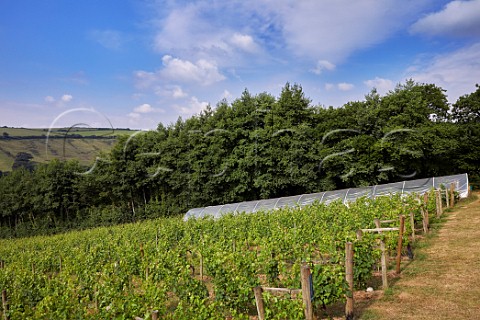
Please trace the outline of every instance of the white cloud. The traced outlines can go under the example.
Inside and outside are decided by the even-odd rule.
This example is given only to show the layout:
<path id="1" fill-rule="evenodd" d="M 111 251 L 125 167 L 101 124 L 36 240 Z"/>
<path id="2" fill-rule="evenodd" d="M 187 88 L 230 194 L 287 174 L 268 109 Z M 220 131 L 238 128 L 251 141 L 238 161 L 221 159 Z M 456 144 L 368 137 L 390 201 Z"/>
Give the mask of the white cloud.
<path id="1" fill-rule="evenodd" d="M 159 21 L 157 34 L 154 42 L 154 46 L 157 51 L 162 53 L 166 52 L 191 59 L 213 59 L 224 62 L 228 65 L 234 60 L 233 58 L 236 54 L 236 49 L 248 52 L 256 48 L 253 38 L 249 39 L 249 36 L 239 32 L 231 25 L 235 19 L 228 20 L 230 4 L 218 2 L 214 3 L 203 1 L 191 2 L 185 5 L 176 7 L 168 12 L 168 14 Z M 163 7 L 164 3 L 159 1 L 158 5 Z M 237 18 L 241 13 L 237 11 Z"/>
<path id="2" fill-rule="evenodd" d="M 62 107 L 66 105 L 68 103 L 73 100 L 73 96 L 69 94 L 65 94 L 58 98 L 56 98 L 50 95 L 46 96 L 44 99 L 45 102 L 51 105 L 53 105 L 57 107 Z"/>
<path id="3" fill-rule="evenodd" d="M 247 52 L 254 52 L 258 50 L 258 48 L 252 37 L 250 35 L 235 33 L 231 38 L 231 43 L 235 46 Z"/>
<path id="4" fill-rule="evenodd" d="M 243 54 L 257 53 L 256 59 L 268 58 L 269 63 L 282 62 L 288 56 L 304 57 L 311 61 L 327 61 L 332 64 L 340 63 L 357 50 L 368 48 L 380 43 L 403 28 L 407 27 L 417 20 L 419 15 L 431 4 L 431 0 L 402 1 L 396 0 L 385 0 L 380 3 L 375 0 L 352 1 L 348 0 L 308 0 L 298 1 L 288 0 L 268 1 L 246 0 L 218 1 L 167 2 L 156 0 L 159 15 L 155 19 L 156 34 L 154 44 L 157 51 L 163 54 L 167 53 L 185 59 L 196 60 L 201 59 L 214 60 L 222 67 L 233 67 L 243 63 L 252 64 L 251 55 L 244 58 Z M 323 67 L 316 71 L 330 70 Z"/>
<path id="5" fill-rule="evenodd" d="M 364 82 L 365 85 L 372 89 L 376 88 L 378 93 L 382 95 L 386 94 L 389 91 L 394 89 L 395 85 L 393 81 L 389 79 L 379 78 L 381 77 L 375 77 L 374 79 L 370 79 L 365 81 Z"/>
<path id="6" fill-rule="evenodd" d="M 174 82 L 199 84 L 203 86 L 207 86 L 226 79 L 225 76 L 220 73 L 215 63 L 204 59 L 201 59 L 194 63 L 190 61 L 172 57 L 169 55 L 164 55 L 162 58 L 163 68 L 155 72 L 152 72 L 140 70 L 134 72 L 134 76 L 136 87 L 140 89 L 146 89 L 157 83 Z M 187 96 L 177 85 L 177 88 L 173 90 L 172 95 L 178 98 Z M 164 93 L 169 91 L 168 86 L 167 89 L 157 88 L 158 93 Z"/>
<path id="7" fill-rule="evenodd" d="M 341 82 L 343 83 L 338 83 L 338 85 L 337 86 L 340 91 L 349 91 L 353 89 L 354 87 L 354 85 L 350 83 Z"/>
<path id="8" fill-rule="evenodd" d="M 433 83 L 447 90 L 449 102 L 454 103 L 459 96 L 475 91 L 475 84 L 479 82 L 480 68 L 480 42 L 452 52 L 435 56 L 411 68 L 412 72 L 408 76 L 419 82 L 429 83 Z"/>
<path id="9" fill-rule="evenodd" d="M 198 60 L 195 64 L 187 60 L 182 60 L 178 58 L 174 58 L 169 55 L 165 55 L 162 59 L 164 67 L 160 72 L 160 75 L 165 78 L 170 80 L 184 82 L 195 82 L 202 85 L 209 85 L 223 80 L 226 78 L 219 72 L 215 63 L 202 59 Z"/>
<path id="10" fill-rule="evenodd" d="M 312 72 L 319 75 L 320 74 L 325 70 L 332 71 L 336 68 L 335 64 L 332 63 L 326 60 L 318 60 L 315 69 L 312 70 Z"/>
<path id="11" fill-rule="evenodd" d="M 144 103 L 134 108 L 134 113 L 142 114 L 155 113 L 163 113 L 164 111 L 163 109 L 155 108 L 153 108 L 150 104 L 146 103 Z"/>
<path id="12" fill-rule="evenodd" d="M 348 91 L 352 90 L 355 86 L 354 85 L 350 83 L 343 82 L 341 83 L 334 84 L 332 83 L 326 83 L 324 87 L 325 87 L 325 90 L 330 91 L 337 89 L 341 91 Z"/>
<path id="13" fill-rule="evenodd" d="M 156 95 L 163 96 L 176 99 L 179 99 L 187 97 L 188 95 L 180 86 L 176 85 L 168 85 L 163 87 L 161 86 L 157 87 L 155 91 Z"/>
<path id="14" fill-rule="evenodd" d="M 134 108 L 134 112 L 137 113 L 150 113 L 155 111 L 153 107 L 149 104 L 143 104 Z"/>
<path id="15" fill-rule="evenodd" d="M 440 11 L 432 13 L 422 18 L 413 24 L 410 29 L 412 33 L 421 33 L 429 35 L 442 35 L 465 36 L 480 36 L 480 0 L 474 0 L 472 1 L 452 1 L 449 3 Z"/>
<path id="16" fill-rule="evenodd" d="M 335 1 L 284 1 L 279 3 L 275 1 L 269 2 L 270 10 L 276 13 L 276 20 L 282 31 L 284 39 L 290 51 L 301 56 L 317 59 L 327 60 L 333 63 L 337 63 L 342 61 L 356 50 L 367 48 L 379 43 L 397 31 L 413 22 L 415 15 L 429 1 L 410 1 L 400 3 L 394 0 L 384 0 L 381 4 L 374 0 L 356 1 L 343 0 Z"/>
<path id="17" fill-rule="evenodd" d="M 187 93 L 184 92 L 181 87 L 177 86 L 174 86 L 172 90 L 172 97 L 176 99 L 181 98 L 183 98 L 187 96 Z"/>
<path id="18" fill-rule="evenodd" d="M 200 113 L 200 112 L 206 108 L 209 104 L 208 102 L 203 102 L 199 101 L 197 97 L 193 96 L 195 97 L 191 97 L 191 98 L 186 105 L 175 105 L 175 107 L 181 115 L 189 116 Z"/>
<path id="19" fill-rule="evenodd" d="M 73 96 L 68 94 L 64 94 L 61 98 L 62 101 L 65 102 L 70 102 L 73 98 Z"/>

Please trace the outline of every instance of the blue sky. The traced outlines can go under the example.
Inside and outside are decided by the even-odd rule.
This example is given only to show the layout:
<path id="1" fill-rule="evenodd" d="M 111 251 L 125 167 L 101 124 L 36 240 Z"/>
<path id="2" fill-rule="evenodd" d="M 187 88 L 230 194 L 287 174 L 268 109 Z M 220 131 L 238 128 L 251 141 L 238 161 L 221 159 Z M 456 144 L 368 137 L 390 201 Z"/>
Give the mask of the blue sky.
<path id="1" fill-rule="evenodd" d="M 348 101 L 361 100 L 374 86 L 382 95 L 409 78 L 426 83 L 434 83 L 446 90 L 450 103 L 461 95 L 473 92 L 480 81 L 480 1 L 386 0 L 381 1 L 367 0 L 295 0 L 187 1 L 123 0 L 46 0 L 40 1 L 2 0 L 0 7 L 0 125 L 31 127 L 68 126 L 83 123 L 91 126 L 154 129 L 160 121 L 166 125 L 200 112 L 209 103 L 213 108 L 223 97 L 231 102 L 246 88 L 252 93 L 266 92 L 277 95 L 287 82 L 300 84 L 314 105 L 339 107 Z"/>

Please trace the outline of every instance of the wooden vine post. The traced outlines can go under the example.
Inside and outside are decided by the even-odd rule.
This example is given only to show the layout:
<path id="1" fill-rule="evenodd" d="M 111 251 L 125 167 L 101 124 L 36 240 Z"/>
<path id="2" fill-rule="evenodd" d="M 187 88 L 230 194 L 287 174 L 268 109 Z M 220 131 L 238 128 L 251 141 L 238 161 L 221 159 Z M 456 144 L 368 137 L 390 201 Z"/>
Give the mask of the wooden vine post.
<path id="1" fill-rule="evenodd" d="M 435 191 L 436 199 L 436 217 L 439 218 L 443 212 L 442 201 L 441 190 L 437 190 Z"/>
<path id="2" fill-rule="evenodd" d="M 412 235 L 412 242 L 415 242 L 415 224 L 414 213 L 412 210 L 410 213 L 410 220 Z"/>
<path id="3" fill-rule="evenodd" d="M 382 268 L 382 285 L 384 288 L 388 288 L 387 273 L 387 261 L 386 250 L 384 241 L 380 238 L 380 248 L 382 252 L 381 262 Z M 361 229 L 357 230 L 356 234 L 357 236 L 357 240 L 361 240 L 364 232 L 378 232 L 379 234 L 383 232 L 399 231 L 401 229 L 396 227 L 392 227 L 384 228 L 379 227 L 372 229 Z M 376 226 L 378 226 L 382 223 L 388 223 L 396 221 L 394 220 L 383 220 L 375 219 L 374 221 Z M 405 228 L 403 221 L 402 230 Z M 405 219 L 403 216 L 403 220 Z"/>
<path id="4" fill-rule="evenodd" d="M 445 189 L 445 194 L 446 204 L 446 208 L 450 208 L 449 199 L 449 191 L 446 187 Z"/>
<path id="5" fill-rule="evenodd" d="M 428 209 L 429 208 L 420 208 L 422 217 L 423 230 L 424 234 L 428 233 L 429 222 Z"/>
<path id="6" fill-rule="evenodd" d="M 439 190 L 438 194 L 439 206 L 440 211 L 439 209 L 440 216 L 442 213 L 443 215 L 443 204 L 441 190 Z"/>
<path id="7" fill-rule="evenodd" d="M 400 221 L 399 234 L 397 248 L 396 267 L 396 273 L 399 274 L 400 274 L 401 253 L 402 249 L 403 237 L 404 228 L 405 224 L 405 216 L 403 215 L 400 216 Z"/>
<path id="8" fill-rule="evenodd" d="M 385 290 L 386 289 L 388 288 L 387 269 L 387 263 L 386 252 L 385 243 L 382 238 L 381 240 L 380 238 L 381 259 L 382 279 L 382 286 Z M 381 221 L 377 218 L 373 220 L 377 229 L 381 229 Z M 379 234 L 381 234 L 381 231 L 378 231 Z"/>
<path id="9" fill-rule="evenodd" d="M 204 266 L 203 257 L 202 253 L 199 253 L 200 264 L 199 269 L 199 270 L 201 281 L 203 281 L 204 277 L 204 271 L 203 273 Z"/>
<path id="10" fill-rule="evenodd" d="M 453 208 L 454 206 L 454 202 L 455 200 L 454 195 L 455 183 L 451 183 L 450 186 L 450 208 Z"/>
<path id="11" fill-rule="evenodd" d="M 263 289 L 259 286 L 258 286 L 253 289 L 254 291 L 255 299 L 257 308 L 258 320 L 265 320 L 265 313 L 263 295 Z"/>
<path id="12" fill-rule="evenodd" d="M 353 248 L 353 242 L 347 242 L 346 245 L 345 263 L 346 273 L 345 277 L 348 285 L 348 292 L 346 296 L 345 316 L 347 320 L 354 320 L 354 299 L 353 295 L 354 291 L 353 278 L 353 259 L 354 255 Z"/>
<path id="13" fill-rule="evenodd" d="M 4 320 L 9 320 L 8 312 L 9 308 L 8 303 L 7 294 L 6 290 L 2 290 L 2 300 L 3 316 Z"/>
<path id="14" fill-rule="evenodd" d="M 425 206 L 421 207 L 421 211 L 423 220 L 422 219 L 423 224 L 424 234 L 428 233 L 429 223 L 428 203 L 428 202 L 428 192 L 424 193 L 424 205 Z"/>
<path id="15" fill-rule="evenodd" d="M 382 239 L 380 243 L 381 253 L 381 258 L 382 278 L 382 286 L 384 290 L 388 288 L 387 268 L 386 250 L 384 241 Z"/>
<path id="16" fill-rule="evenodd" d="M 301 285 L 303 304 L 304 304 L 305 318 L 307 320 L 313 320 L 313 307 L 312 303 L 311 280 L 311 273 L 310 269 L 308 265 L 303 265 L 301 268 Z"/>
<path id="17" fill-rule="evenodd" d="M 427 206 L 428 206 L 428 192 L 425 192 L 424 195 L 424 205 Z"/>

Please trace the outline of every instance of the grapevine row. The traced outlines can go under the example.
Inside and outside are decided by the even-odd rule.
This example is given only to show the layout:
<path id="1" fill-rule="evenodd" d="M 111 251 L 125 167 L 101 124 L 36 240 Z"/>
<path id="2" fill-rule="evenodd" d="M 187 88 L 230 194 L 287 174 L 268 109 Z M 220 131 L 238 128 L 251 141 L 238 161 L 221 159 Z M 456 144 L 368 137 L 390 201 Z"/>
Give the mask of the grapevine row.
<path id="1" fill-rule="evenodd" d="M 365 234 L 360 241 L 356 239 L 356 230 L 364 228 L 375 228 L 374 219 L 398 219 L 398 215 L 414 213 L 415 225 L 421 221 L 421 210 L 425 205 L 413 195 L 406 197 L 396 196 L 373 199 L 361 198 L 347 205 L 337 201 L 327 205 L 318 203 L 302 208 L 290 208 L 269 212 L 260 212 L 249 214 L 227 215 L 215 221 L 211 218 L 191 219 L 185 222 L 178 218 L 167 218 L 134 224 L 88 230 L 53 236 L 0 241 L 0 260 L 4 261 L 0 273 L 0 288 L 8 293 L 8 316 L 12 319 L 90 319 L 108 318 L 131 319 L 136 316 L 149 319 L 153 310 L 158 310 L 158 317 L 166 319 L 224 319 L 228 316 L 237 319 L 247 319 L 255 313 L 254 287 L 261 286 L 300 288 L 300 267 L 307 262 L 312 268 L 314 291 L 314 303 L 318 306 L 328 305 L 344 299 L 346 292 L 344 264 L 345 258 L 345 242 L 350 241 L 355 243 L 354 264 L 354 283 L 361 287 L 371 276 L 373 267 L 378 263 L 380 255 L 375 234 Z M 303 316 L 301 300 L 280 298 L 266 295 L 267 316 L 300 320 Z M 382 234 L 388 251 L 393 252 L 397 244 L 397 236 L 393 234 Z M 412 233 L 408 218 L 403 241 L 407 244 Z M 435 210 L 435 200 L 431 195 L 426 206 L 431 214 Z"/>

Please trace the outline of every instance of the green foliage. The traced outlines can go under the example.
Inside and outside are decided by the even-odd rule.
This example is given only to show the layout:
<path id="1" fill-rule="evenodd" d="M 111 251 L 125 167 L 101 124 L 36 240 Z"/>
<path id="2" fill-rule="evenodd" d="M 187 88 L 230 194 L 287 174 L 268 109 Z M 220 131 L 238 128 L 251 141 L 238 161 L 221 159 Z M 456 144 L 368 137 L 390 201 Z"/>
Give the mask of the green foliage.
<path id="1" fill-rule="evenodd" d="M 480 152 L 480 126 L 477 115 L 479 90 L 461 97 L 453 106 L 451 115 L 444 90 L 434 85 L 408 80 L 383 96 L 372 90 L 363 101 L 350 102 L 339 108 L 313 106 L 300 85 L 287 83 L 277 98 L 265 92 L 255 95 L 245 90 L 239 98 L 230 103 L 224 100 L 192 117 L 167 126 L 159 124 L 156 130 L 136 132 L 118 136 L 116 144 L 86 168 L 83 162 L 53 160 L 46 164 L 39 164 L 32 173 L 21 168 L 0 177 L 0 237 L 16 237 L 55 233 L 101 225 L 109 225 L 183 214 L 190 208 L 377 184 L 467 172 L 473 183 L 480 181 L 480 168 L 477 164 Z M 5 149 L 1 143 L 10 143 L 13 132 L 6 128 L 10 139 L 0 139 L 0 157 Z M 51 138 L 51 152 L 58 149 L 54 144 L 65 140 Z M 270 280 L 274 281 L 276 266 L 270 266 Z M 43 152 L 31 150 L 34 162 Z M 88 134 L 77 128 L 71 128 L 73 134 Z M 55 137 L 66 134 L 64 130 L 53 133 Z M 92 142 L 92 149 L 102 149 Z M 111 134 L 106 130 L 98 135 Z"/>
<path id="2" fill-rule="evenodd" d="M 209 218 L 184 220 L 176 218 L 162 218 L 150 221 L 62 234 L 48 237 L 35 237 L 13 240 L 0 240 L 0 257 L 5 263 L 5 268 L 0 269 L 0 288 L 8 291 L 11 319 L 132 318 L 136 316 L 146 317 L 155 309 L 162 319 L 224 319 L 230 316 L 236 319 L 247 319 L 255 313 L 253 288 L 260 285 L 296 289 L 300 288 L 300 267 L 305 263 L 311 264 L 315 305 L 327 305 L 343 300 L 348 293 L 345 281 L 345 241 L 354 241 L 354 281 L 359 288 L 370 278 L 373 268 L 379 262 L 378 235 L 365 235 L 361 241 L 356 240 L 356 229 L 374 227 L 373 219 L 395 219 L 421 207 L 414 197 L 404 198 L 394 196 L 375 199 L 361 198 L 347 206 L 338 201 L 328 205 L 317 203 L 307 207 L 283 209 L 273 213 L 261 212 L 249 214 L 227 215 L 217 220 Z M 264 294 L 267 317 L 282 319 L 299 319 L 303 318 L 302 299 Z M 397 234 L 394 232 L 382 235 L 390 252 L 396 247 Z M 203 280 L 199 275 L 203 265 Z M 410 230 L 409 219 L 405 230 Z M 408 232 L 403 243 L 408 242 Z"/>

